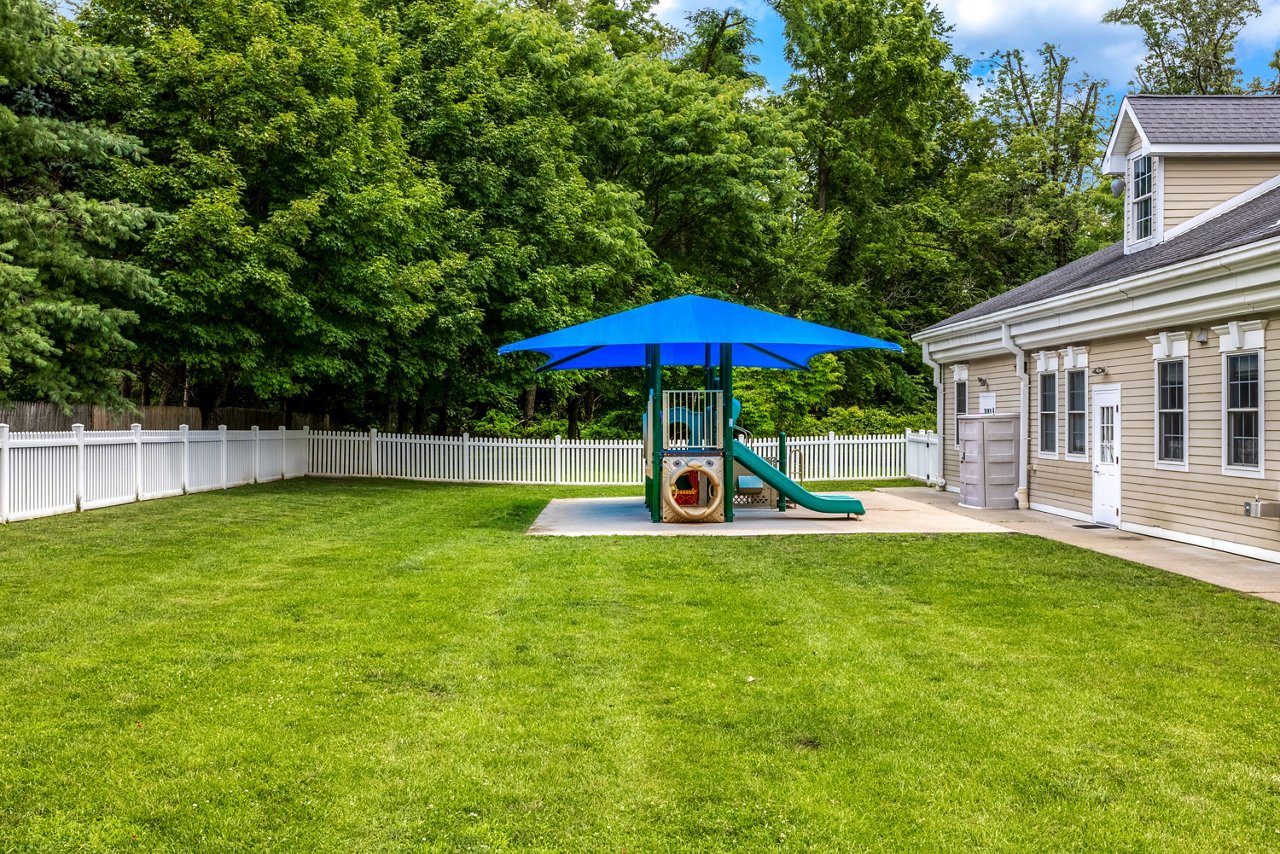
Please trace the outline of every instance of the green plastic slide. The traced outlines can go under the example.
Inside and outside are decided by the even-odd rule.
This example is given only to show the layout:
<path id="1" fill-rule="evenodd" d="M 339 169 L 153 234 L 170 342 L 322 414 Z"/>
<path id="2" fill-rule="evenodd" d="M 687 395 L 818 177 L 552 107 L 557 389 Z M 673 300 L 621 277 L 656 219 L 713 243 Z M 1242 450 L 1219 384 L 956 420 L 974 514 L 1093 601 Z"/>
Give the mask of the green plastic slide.
<path id="1" fill-rule="evenodd" d="M 741 464 L 753 474 L 759 477 L 787 498 L 808 509 L 825 513 L 840 513 L 860 516 L 865 514 L 865 508 L 860 500 L 845 496 L 820 496 L 809 492 L 771 465 L 741 442 L 734 440 L 733 449 L 735 464 Z"/>

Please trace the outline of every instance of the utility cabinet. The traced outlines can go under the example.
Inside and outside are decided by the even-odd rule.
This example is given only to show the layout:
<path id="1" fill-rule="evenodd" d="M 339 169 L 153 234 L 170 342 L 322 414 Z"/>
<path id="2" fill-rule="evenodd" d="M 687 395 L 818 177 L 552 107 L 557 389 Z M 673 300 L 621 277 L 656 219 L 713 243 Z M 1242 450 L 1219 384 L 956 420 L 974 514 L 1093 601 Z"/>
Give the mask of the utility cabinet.
<path id="1" fill-rule="evenodd" d="M 958 420 L 960 455 L 960 486 L 961 504 L 965 507 L 1011 509 L 1017 508 L 1019 416 L 1006 414 L 960 416 Z"/>

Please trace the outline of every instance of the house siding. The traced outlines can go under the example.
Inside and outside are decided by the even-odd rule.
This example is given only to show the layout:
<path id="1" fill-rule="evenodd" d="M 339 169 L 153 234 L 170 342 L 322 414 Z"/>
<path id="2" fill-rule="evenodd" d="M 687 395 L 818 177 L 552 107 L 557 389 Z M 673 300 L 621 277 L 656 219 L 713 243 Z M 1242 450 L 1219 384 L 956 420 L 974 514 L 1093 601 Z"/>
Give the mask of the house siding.
<path id="1" fill-rule="evenodd" d="M 1093 388 L 1104 384 L 1121 386 L 1121 523 L 1178 532 L 1268 550 L 1280 550 L 1280 521 L 1244 517 L 1241 504 L 1255 497 L 1280 501 L 1280 405 L 1268 412 L 1266 402 L 1280 400 L 1280 314 L 1269 315 L 1263 361 L 1264 479 L 1223 475 L 1223 358 L 1216 335 L 1209 331 L 1207 344 L 1189 343 L 1187 385 L 1188 423 L 1188 470 L 1157 469 L 1155 465 L 1155 365 L 1146 335 L 1089 341 L 1087 432 L 1089 459 L 1066 458 L 1066 370 L 1058 364 L 1058 459 L 1040 457 L 1038 383 L 1033 352 L 1028 354 L 1031 386 L 1028 439 L 1028 496 L 1031 503 L 1092 518 Z M 971 383 L 979 373 L 1007 391 L 1009 406 L 1001 404 L 1001 411 L 1017 411 L 1017 379 L 1010 360 L 970 362 Z M 1244 318 L 1213 318 L 1177 329 L 1153 329 L 1150 333 L 1183 331 L 1191 333 L 1236 319 L 1264 319 L 1261 315 Z M 958 483 L 958 457 L 949 446 L 948 481 Z"/>
<path id="2" fill-rule="evenodd" d="M 1003 414 L 1018 413 L 1020 404 L 1020 389 L 1013 355 L 979 359 L 962 363 L 968 366 L 968 394 L 970 414 L 979 414 L 979 393 L 995 393 L 997 412 Z M 955 387 L 952 378 L 951 365 L 943 365 L 943 413 L 944 423 L 939 427 L 943 437 L 943 476 L 950 487 L 959 488 L 959 452 L 956 446 L 955 423 L 956 413 Z M 984 388 L 978 384 L 979 377 L 987 379 L 990 386 Z"/>
<path id="3" fill-rule="evenodd" d="M 1168 230 L 1280 174 L 1280 157 L 1246 157 L 1214 159 L 1199 157 L 1164 157 L 1163 162 L 1163 226 Z"/>
<path id="4" fill-rule="evenodd" d="M 1280 549 L 1280 523 L 1273 519 L 1256 519 L 1243 516 L 1242 502 L 1255 497 L 1279 499 L 1275 476 L 1280 470 L 1280 411 L 1268 413 L 1265 406 L 1280 394 L 1280 315 L 1269 316 L 1263 362 L 1264 479 L 1223 475 L 1223 359 L 1216 336 L 1210 332 L 1207 345 L 1190 342 L 1188 357 L 1188 471 L 1173 471 L 1155 468 L 1154 370 L 1149 345 L 1132 351 L 1138 358 L 1124 361 L 1114 376 L 1122 385 L 1122 522 L 1174 531 L 1270 550 Z M 1197 325 L 1196 329 L 1220 324 L 1228 318 L 1216 318 Z"/>
<path id="5" fill-rule="evenodd" d="M 1057 375 L 1057 458 L 1040 456 L 1040 421 L 1039 374 L 1035 372 L 1034 354 L 1028 354 L 1031 364 L 1030 429 L 1028 435 L 1028 501 L 1092 516 L 1092 468 L 1088 458 L 1083 459 L 1066 456 L 1067 422 L 1066 372 L 1060 360 Z M 1092 418 L 1086 408 L 1086 452 L 1092 452 Z M 1086 368 L 1086 406 L 1091 405 L 1091 379 Z M 1093 364 L 1093 354 L 1090 350 L 1090 364 Z"/>

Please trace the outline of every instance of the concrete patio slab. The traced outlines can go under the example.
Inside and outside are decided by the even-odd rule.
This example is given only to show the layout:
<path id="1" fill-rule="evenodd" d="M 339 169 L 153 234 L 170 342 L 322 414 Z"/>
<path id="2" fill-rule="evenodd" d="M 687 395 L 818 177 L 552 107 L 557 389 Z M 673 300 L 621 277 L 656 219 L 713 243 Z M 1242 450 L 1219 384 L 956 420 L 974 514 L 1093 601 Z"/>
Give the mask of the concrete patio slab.
<path id="1" fill-rule="evenodd" d="M 527 532 L 532 535 L 557 536 L 754 536 L 808 534 L 921 533 L 1008 533 L 1008 529 L 992 523 L 950 512 L 943 507 L 931 507 L 898 495 L 880 491 L 844 493 L 861 499 L 868 513 L 861 520 L 823 514 L 799 508 L 789 509 L 784 513 L 764 507 L 738 507 L 732 524 L 653 524 L 640 497 L 608 498 L 552 499 Z"/>
<path id="2" fill-rule="evenodd" d="M 986 522 L 1006 530 L 1038 536 L 1078 546 L 1270 600 L 1280 602 L 1280 564 L 1230 554 L 1225 552 L 1110 528 L 1082 527 L 1082 522 L 1034 510 L 973 509 L 960 507 L 957 494 L 922 488 L 891 488 L 883 491 L 916 505 L 944 510 L 958 516 Z"/>

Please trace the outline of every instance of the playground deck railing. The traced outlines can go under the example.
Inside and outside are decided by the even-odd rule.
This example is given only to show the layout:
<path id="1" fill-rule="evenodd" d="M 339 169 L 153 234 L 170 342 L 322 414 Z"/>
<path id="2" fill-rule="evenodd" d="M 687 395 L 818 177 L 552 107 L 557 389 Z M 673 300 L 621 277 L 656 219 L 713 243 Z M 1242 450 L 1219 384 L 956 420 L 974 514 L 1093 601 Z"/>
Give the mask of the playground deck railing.
<path id="1" fill-rule="evenodd" d="M 184 426 L 177 430 L 86 431 L 78 424 L 71 431 L 13 432 L 0 423 L 0 523 L 184 494 L 304 476 L 341 477 L 376 477 L 445 482 L 541 485 L 626 486 L 643 484 L 643 446 L 641 440 L 512 439 L 463 436 L 426 436 L 380 433 L 297 430 L 191 430 Z M 940 443 L 935 433 L 910 433 L 889 435 L 788 437 L 788 455 L 795 463 L 791 470 L 807 481 L 906 478 L 937 481 L 940 470 Z M 747 442 L 762 457 L 777 458 L 778 439 L 758 437 Z"/>

